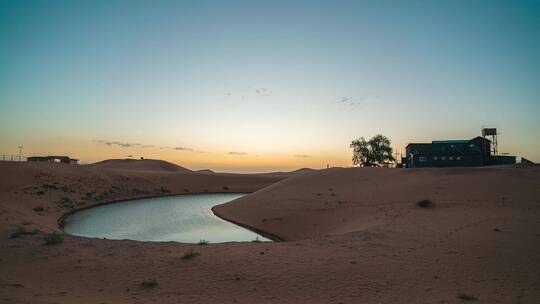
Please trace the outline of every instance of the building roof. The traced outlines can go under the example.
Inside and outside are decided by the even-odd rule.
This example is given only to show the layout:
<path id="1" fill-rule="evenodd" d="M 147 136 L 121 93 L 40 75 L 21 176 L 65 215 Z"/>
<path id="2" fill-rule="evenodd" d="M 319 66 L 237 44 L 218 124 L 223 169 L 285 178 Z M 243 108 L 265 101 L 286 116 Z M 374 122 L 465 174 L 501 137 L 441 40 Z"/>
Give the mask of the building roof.
<path id="1" fill-rule="evenodd" d="M 53 155 L 49 156 L 31 156 L 27 158 L 42 158 L 46 159 L 45 158 L 49 159 L 58 158 L 58 159 L 63 158 L 70 158 L 67 156 L 58 156 Z"/>
<path id="2" fill-rule="evenodd" d="M 409 143 L 406 147 L 410 146 L 411 145 L 431 145 L 431 143 Z"/>
<path id="3" fill-rule="evenodd" d="M 480 136 L 478 136 L 473 138 L 469 141 L 480 140 L 490 142 L 492 141 L 487 138 Z"/>
<path id="4" fill-rule="evenodd" d="M 481 136 L 477 136 L 469 140 L 435 140 L 430 143 L 409 143 L 406 147 L 406 148 L 411 145 L 420 146 L 426 146 L 434 144 L 466 144 L 470 142 L 475 140 L 479 140 L 491 142 L 490 140 Z"/>
<path id="5" fill-rule="evenodd" d="M 465 144 L 469 142 L 469 140 L 439 140 L 435 141 L 432 141 L 432 144 Z"/>
<path id="6" fill-rule="evenodd" d="M 27 159 L 36 160 L 49 160 L 60 159 L 64 159 L 64 160 L 68 159 L 72 161 L 79 161 L 78 159 L 67 157 L 69 156 L 29 156 L 31 157 L 27 157 Z"/>

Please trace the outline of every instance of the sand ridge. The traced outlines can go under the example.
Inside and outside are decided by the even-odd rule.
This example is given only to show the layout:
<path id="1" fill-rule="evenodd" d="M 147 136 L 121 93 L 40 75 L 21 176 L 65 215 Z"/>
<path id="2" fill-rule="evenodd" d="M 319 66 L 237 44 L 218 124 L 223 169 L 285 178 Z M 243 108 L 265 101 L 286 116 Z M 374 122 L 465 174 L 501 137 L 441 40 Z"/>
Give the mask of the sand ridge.
<path id="1" fill-rule="evenodd" d="M 162 160 L 146 159 L 141 160 L 135 159 L 110 159 L 88 165 L 89 167 L 93 167 L 111 169 L 135 170 L 150 171 L 167 171 L 176 172 L 180 171 L 187 172 L 191 172 L 191 170 Z"/>

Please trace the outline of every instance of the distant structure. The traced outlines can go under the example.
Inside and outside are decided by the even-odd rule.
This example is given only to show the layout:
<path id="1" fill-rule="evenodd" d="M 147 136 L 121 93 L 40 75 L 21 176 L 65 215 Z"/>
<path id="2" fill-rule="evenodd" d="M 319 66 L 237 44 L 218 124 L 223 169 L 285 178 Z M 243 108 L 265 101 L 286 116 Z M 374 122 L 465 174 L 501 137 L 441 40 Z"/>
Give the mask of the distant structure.
<path id="1" fill-rule="evenodd" d="M 497 156 L 498 154 L 498 146 L 497 133 L 497 129 L 495 128 L 482 128 L 482 135 L 485 140 L 486 136 L 490 136 L 491 138 L 491 150 L 490 148 L 491 155 Z"/>
<path id="2" fill-rule="evenodd" d="M 27 160 L 29 162 L 50 162 L 57 163 L 74 164 L 78 164 L 79 160 L 78 159 L 74 159 L 67 156 L 31 156 L 33 157 L 28 157 Z"/>
<path id="3" fill-rule="evenodd" d="M 516 157 L 507 155 L 498 155 L 497 144 L 497 131 L 493 128 L 483 128 L 482 135 L 469 140 L 451 140 L 433 141 L 430 143 L 411 143 L 406 146 L 406 156 L 402 158 L 402 165 L 408 168 L 423 167 L 463 167 L 516 164 Z M 485 137 L 491 135 L 491 140 Z"/>

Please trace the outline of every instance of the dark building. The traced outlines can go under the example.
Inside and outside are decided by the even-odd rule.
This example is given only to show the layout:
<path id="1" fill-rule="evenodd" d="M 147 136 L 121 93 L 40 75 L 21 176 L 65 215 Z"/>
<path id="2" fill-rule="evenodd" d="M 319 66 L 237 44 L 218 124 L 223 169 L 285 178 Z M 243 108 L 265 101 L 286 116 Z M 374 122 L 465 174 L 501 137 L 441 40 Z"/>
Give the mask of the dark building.
<path id="1" fill-rule="evenodd" d="M 73 164 L 77 164 L 79 160 L 77 159 L 73 159 L 67 156 L 35 156 L 31 157 L 28 157 L 27 160 L 29 162 L 51 162 L 60 163 Z"/>
<path id="2" fill-rule="evenodd" d="M 402 159 L 402 163 L 408 168 L 419 167 L 464 167 L 509 164 L 516 164 L 516 156 L 495 156 L 491 154 L 492 149 L 490 140 L 480 136 L 468 140 L 456 140 L 434 141 L 431 143 L 411 143 L 406 146 L 406 157 Z"/>

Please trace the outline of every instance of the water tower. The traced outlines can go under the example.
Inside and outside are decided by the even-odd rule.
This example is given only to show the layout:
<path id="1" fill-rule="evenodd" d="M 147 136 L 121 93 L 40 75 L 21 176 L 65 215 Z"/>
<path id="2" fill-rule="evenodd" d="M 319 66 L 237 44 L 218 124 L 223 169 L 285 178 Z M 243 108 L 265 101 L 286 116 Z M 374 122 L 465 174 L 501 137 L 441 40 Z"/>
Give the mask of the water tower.
<path id="1" fill-rule="evenodd" d="M 496 155 L 498 154 L 497 141 L 497 129 L 495 128 L 482 128 L 482 135 L 484 138 L 489 137 L 490 137 L 491 143 L 491 155 L 497 156 Z"/>

